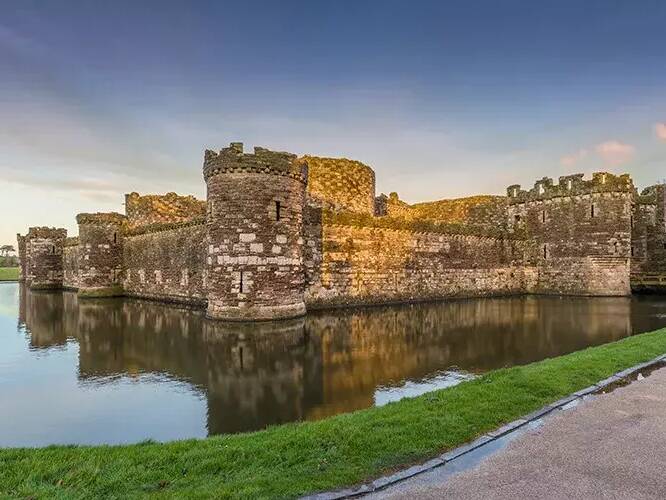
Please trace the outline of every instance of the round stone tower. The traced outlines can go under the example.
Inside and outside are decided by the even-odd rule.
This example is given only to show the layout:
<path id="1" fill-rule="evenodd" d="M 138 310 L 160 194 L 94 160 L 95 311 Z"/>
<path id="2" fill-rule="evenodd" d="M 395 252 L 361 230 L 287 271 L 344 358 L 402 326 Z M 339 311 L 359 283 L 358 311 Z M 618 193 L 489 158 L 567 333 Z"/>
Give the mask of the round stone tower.
<path id="1" fill-rule="evenodd" d="M 117 213 L 83 213 L 77 215 L 77 222 L 79 226 L 79 287 L 78 294 L 82 297 L 99 297 L 116 296 L 122 294 L 122 236 L 126 217 Z"/>
<path id="2" fill-rule="evenodd" d="M 67 234 L 67 230 L 62 228 L 30 227 L 25 239 L 25 267 L 24 271 L 26 283 L 33 289 L 57 289 L 63 286 L 63 247 Z"/>
<path id="3" fill-rule="evenodd" d="M 207 215 L 206 290 L 208 301 L 207 315 L 212 318 L 226 320 L 268 320 L 295 317 L 305 314 L 302 224 L 307 178 L 307 165 L 292 154 L 255 147 L 254 154 L 244 154 L 242 143 L 233 143 L 218 153 L 206 150 L 203 171 L 207 187 Z"/>

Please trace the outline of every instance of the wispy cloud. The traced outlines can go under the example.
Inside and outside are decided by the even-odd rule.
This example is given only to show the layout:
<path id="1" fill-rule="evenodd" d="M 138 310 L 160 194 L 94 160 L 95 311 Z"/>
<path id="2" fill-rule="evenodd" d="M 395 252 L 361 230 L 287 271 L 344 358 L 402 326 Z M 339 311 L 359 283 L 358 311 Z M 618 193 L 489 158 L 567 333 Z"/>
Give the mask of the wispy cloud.
<path id="1" fill-rule="evenodd" d="M 607 165 L 613 166 L 623 164 L 632 159 L 635 153 L 635 146 L 615 140 L 610 140 L 599 144 L 595 148 L 596 153 L 602 158 Z"/>
<path id="2" fill-rule="evenodd" d="M 662 141 L 666 141 L 666 122 L 659 122 L 654 125 L 654 129 L 656 137 Z"/>
<path id="3" fill-rule="evenodd" d="M 570 155 L 563 156 L 560 160 L 561 165 L 565 167 L 572 167 L 579 163 L 582 160 L 588 156 L 588 151 L 585 149 L 581 149 Z"/>

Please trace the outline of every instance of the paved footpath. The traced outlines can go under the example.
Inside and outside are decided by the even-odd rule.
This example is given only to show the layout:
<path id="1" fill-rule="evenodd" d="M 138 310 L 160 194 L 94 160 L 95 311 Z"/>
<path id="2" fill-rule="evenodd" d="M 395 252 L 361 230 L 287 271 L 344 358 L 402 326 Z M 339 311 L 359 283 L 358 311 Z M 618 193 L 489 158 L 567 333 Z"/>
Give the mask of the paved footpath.
<path id="1" fill-rule="evenodd" d="M 648 377 L 595 398 L 545 420 L 544 425 L 526 432 L 507 445 L 504 449 L 487 458 L 474 467 L 452 475 L 439 468 L 372 495 L 372 498 L 522 499 L 526 498 L 553 499 L 666 499 L 666 368 L 655 371 Z"/>

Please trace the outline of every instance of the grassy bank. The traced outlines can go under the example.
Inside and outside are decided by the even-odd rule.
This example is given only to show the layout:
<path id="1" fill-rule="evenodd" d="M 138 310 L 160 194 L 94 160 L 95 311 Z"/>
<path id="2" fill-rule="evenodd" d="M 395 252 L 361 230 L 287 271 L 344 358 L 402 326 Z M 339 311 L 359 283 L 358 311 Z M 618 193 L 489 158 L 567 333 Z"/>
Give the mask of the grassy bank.
<path id="1" fill-rule="evenodd" d="M 313 422 L 280 426 L 255 433 L 169 443 L 106 447 L 52 447 L 41 449 L 0 449 L 0 496 L 41 497 L 100 496 L 123 497 L 150 494 L 177 497 L 287 497 L 349 485 L 398 467 L 428 458 L 465 442 L 623 369 L 666 352 L 666 333 L 665 329 L 525 366 L 494 371 L 475 380 L 409 400 Z"/>
<path id="2" fill-rule="evenodd" d="M 19 273 L 19 267 L 0 267 L 0 281 L 17 281 Z"/>

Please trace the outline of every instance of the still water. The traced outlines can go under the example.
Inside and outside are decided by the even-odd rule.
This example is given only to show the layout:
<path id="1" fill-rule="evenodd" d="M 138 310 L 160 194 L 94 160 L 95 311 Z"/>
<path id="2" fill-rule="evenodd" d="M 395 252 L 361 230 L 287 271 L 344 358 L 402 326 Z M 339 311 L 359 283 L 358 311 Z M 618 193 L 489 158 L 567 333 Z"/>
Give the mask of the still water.
<path id="1" fill-rule="evenodd" d="M 72 292 L 31 292 L 15 284 L 0 284 L 0 446 L 39 446 L 57 443 L 127 443 L 150 439 L 162 441 L 252 430 L 285 422 L 314 419 L 377 405 L 451 385 L 488 370 L 543 359 L 666 326 L 666 297 L 586 298 L 521 297 L 451 301 L 443 303 L 315 312 L 300 320 L 249 325 L 225 324 L 205 320 L 201 311 L 129 299 L 81 300 Z"/>

